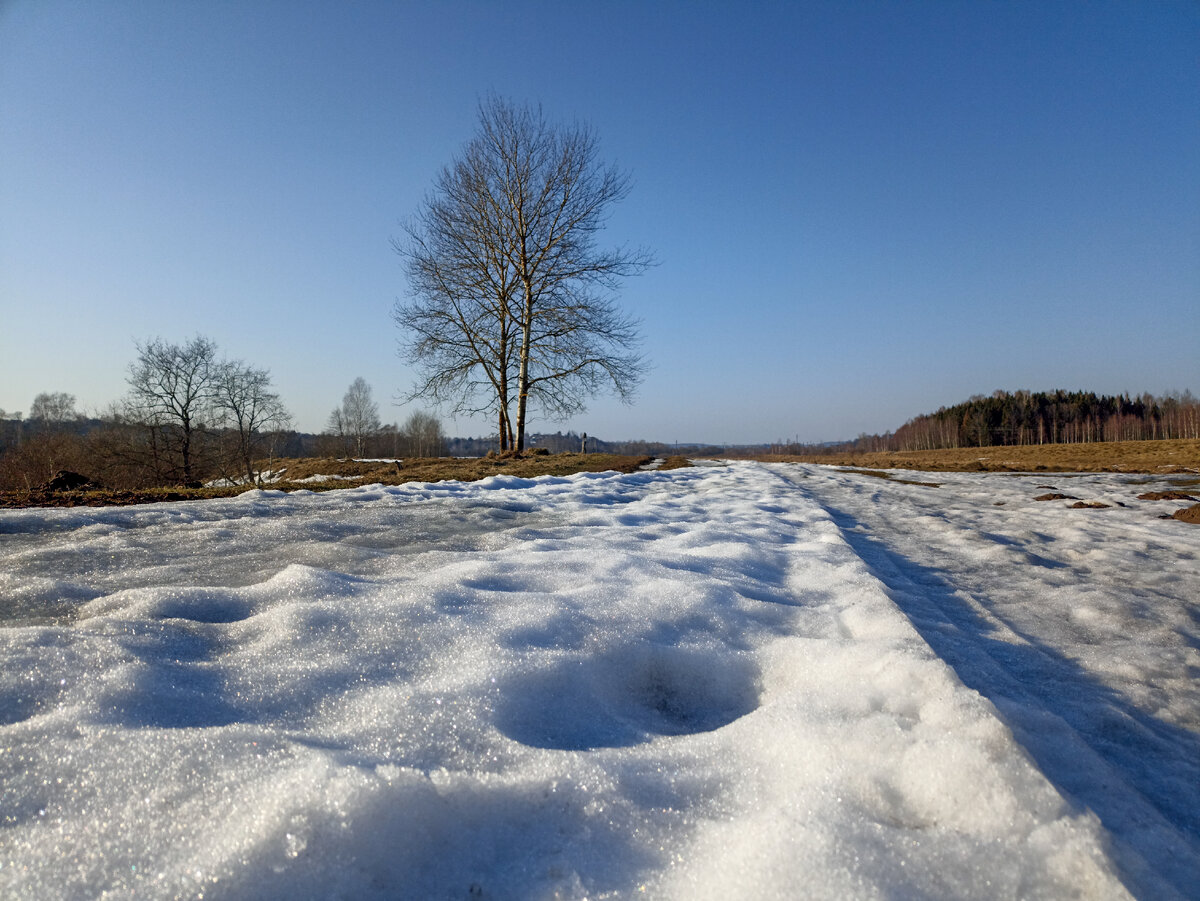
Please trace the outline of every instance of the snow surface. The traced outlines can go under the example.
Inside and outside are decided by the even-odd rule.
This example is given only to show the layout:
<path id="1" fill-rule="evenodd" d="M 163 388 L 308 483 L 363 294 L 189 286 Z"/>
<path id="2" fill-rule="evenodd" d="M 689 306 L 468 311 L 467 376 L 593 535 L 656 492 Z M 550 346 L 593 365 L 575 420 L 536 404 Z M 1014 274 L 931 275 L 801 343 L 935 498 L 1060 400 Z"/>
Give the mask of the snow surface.
<path id="1" fill-rule="evenodd" d="M 232 499 L 121 508 L 0 511 L 0 896 L 7 898 L 826 898 L 1188 898 L 1200 887 L 1200 529 L 1157 517 L 1132 476 L 905 475 L 943 484 L 931 489 L 810 466 L 735 464 L 663 472 L 360 487 L 321 494 L 256 489 Z M 1048 481 L 1066 493 L 1115 504 L 1099 511 L 1031 500 Z"/>

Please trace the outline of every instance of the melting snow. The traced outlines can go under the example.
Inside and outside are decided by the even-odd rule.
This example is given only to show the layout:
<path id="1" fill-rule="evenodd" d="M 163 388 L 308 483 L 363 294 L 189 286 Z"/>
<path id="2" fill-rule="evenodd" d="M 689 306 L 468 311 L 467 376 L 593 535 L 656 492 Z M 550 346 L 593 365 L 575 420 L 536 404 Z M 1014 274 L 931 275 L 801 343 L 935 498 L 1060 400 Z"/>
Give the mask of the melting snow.
<path id="1" fill-rule="evenodd" d="M 204 487 L 234 487 L 249 484 L 250 480 L 245 475 L 231 478 L 225 477 L 206 482 Z M 262 470 L 256 474 L 256 481 L 265 484 L 275 483 L 281 480 L 286 469 L 286 467 L 277 470 Z"/>
<path id="2" fill-rule="evenodd" d="M 920 476 L 944 483 L 936 490 L 806 466 L 740 464 L 672 471 L 356 488 L 322 494 L 253 489 L 234 499 L 124 508 L 0 512 L 0 785 L 0 895 L 16 898 L 607 898 L 731 898 L 1194 897 L 1200 877 L 1199 529 L 1157 518 L 1127 475 L 1072 477 L 1070 494 L 1114 504 L 1100 511 L 1034 501 L 1034 479 L 988 474 Z"/>

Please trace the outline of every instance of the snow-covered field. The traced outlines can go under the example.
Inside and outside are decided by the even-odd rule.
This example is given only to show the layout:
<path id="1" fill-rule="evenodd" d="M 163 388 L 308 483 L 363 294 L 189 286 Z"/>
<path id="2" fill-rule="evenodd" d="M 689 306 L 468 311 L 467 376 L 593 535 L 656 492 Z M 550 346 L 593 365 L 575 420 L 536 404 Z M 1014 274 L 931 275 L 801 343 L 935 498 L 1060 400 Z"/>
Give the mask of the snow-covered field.
<path id="1" fill-rule="evenodd" d="M 1047 898 L 1200 898 L 1200 528 L 1155 517 L 1175 507 L 1132 499 L 1145 488 L 1129 476 L 904 475 L 943 483 L 937 489 L 797 465 L 732 464 L 666 472 L 357 488 L 323 494 L 252 491 L 235 499 L 123 508 L 0 511 L 0 898 L 170 898 Z M 1044 484 L 1113 507 L 1087 511 L 1033 499 Z"/>

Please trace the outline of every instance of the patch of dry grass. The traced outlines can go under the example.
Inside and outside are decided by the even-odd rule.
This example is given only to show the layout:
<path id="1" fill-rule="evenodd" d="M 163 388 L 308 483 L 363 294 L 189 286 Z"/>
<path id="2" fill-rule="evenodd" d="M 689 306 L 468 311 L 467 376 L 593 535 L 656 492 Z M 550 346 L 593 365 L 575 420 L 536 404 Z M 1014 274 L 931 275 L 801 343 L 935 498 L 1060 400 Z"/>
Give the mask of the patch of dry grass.
<path id="1" fill-rule="evenodd" d="M 1170 440 L 966 448 L 904 452 L 882 452 L 842 455 L 774 456 L 763 458 L 771 461 L 812 463 L 880 470 L 905 469 L 925 471 L 1078 472 L 1114 472 L 1179 473 L 1200 472 L 1200 440 Z"/>
<path id="2" fill-rule="evenodd" d="M 942 487 L 940 483 L 904 479 L 900 478 L 885 470 L 848 468 L 842 468 L 838 471 L 878 478 L 902 484 L 906 484 L 927 487 L 937 488 Z"/>
<path id="3" fill-rule="evenodd" d="M 678 455 L 672 455 L 665 458 L 663 463 L 658 467 L 660 471 L 691 467 L 691 462 L 685 457 Z"/>
<path id="4" fill-rule="evenodd" d="M 1172 518 L 1188 523 L 1200 525 L 1200 504 L 1196 504 L 1189 507 L 1180 509 L 1176 511 L 1172 514 Z"/>
<path id="5" fill-rule="evenodd" d="M 407 482 L 432 482 L 446 480 L 473 481 L 496 475 L 509 475 L 525 478 L 603 471 L 634 472 L 652 459 L 645 456 L 570 453 L 554 454 L 528 453 L 470 459 L 432 458 L 405 460 L 398 464 L 391 462 L 366 462 L 329 458 L 311 458 L 275 460 L 261 465 L 283 475 L 283 479 L 265 486 L 270 489 L 324 491 L 371 483 L 395 485 Z M 73 506 L 105 506 L 230 497 L 243 493 L 252 486 L 191 489 L 175 487 L 133 491 L 97 490 L 52 492 L 44 490 L 0 492 L 0 507 Z M 352 483 L 343 479 L 309 482 L 299 481 L 316 475 L 356 477 Z"/>

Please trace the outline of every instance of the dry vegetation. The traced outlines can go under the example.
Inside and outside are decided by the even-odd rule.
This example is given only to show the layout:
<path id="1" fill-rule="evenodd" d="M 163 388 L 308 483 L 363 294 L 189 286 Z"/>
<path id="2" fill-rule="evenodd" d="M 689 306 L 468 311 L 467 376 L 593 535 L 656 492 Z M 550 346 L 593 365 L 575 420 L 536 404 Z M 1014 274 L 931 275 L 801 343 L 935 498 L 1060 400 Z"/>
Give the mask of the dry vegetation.
<path id="1" fill-rule="evenodd" d="M 672 455 L 665 458 L 662 464 L 658 467 L 660 471 L 689 467 L 693 464 L 685 457 L 680 455 Z"/>
<path id="2" fill-rule="evenodd" d="M 884 470 L 844 468 L 839 471 L 849 472 L 902 484 L 914 485 L 935 488 L 941 487 L 940 483 L 934 482 L 904 479 L 897 477 L 894 473 Z"/>
<path id="3" fill-rule="evenodd" d="M 895 470 L 985 472 L 1120 472 L 1149 474 L 1147 481 L 1163 481 L 1173 486 L 1171 490 L 1150 491 L 1137 495 L 1139 501 L 1195 501 L 1196 495 L 1183 490 L 1200 487 L 1200 440 L 1170 440 L 948 449 L 913 452 L 879 452 L 847 455 L 773 456 L 757 458 L 772 461 L 813 463 L 839 466 L 844 471 L 898 483 L 937 488 L 939 483 L 900 478 Z M 1070 509 L 1103 509 L 1110 505 L 1101 502 L 1080 500 L 1075 496 L 1053 490 L 1032 498 L 1036 501 L 1071 500 Z M 1159 516 L 1200 525 L 1200 503 Z"/>
<path id="4" fill-rule="evenodd" d="M 852 468 L 857 473 L 897 483 L 937 488 L 939 483 L 901 478 L 894 470 L 1028 472 L 1111 472 L 1148 473 L 1173 486 L 1173 490 L 1150 492 L 1137 496 L 1140 501 L 1193 501 L 1196 495 L 1181 489 L 1200 489 L 1200 440 L 1161 440 L 1147 441 L 934 450 L 918 452 L 885 452 L 845 455 L 757 457 L 768 461 L 817 463 Z M 447 480 L 473 481 L 498 474 L 524 478 L 612 470 L 632 473 L 652 460 L 647 456 L 567 453 L 551 454 L 535 450 L 476 458 L 417 458 L 397 463 L 389 461 L 360 461 L 327 457 L 261 461 L 260 469 L 279 474 L 281 478 L 264 486 L 273 489 L 322 491 L 375 483 L 390 485 Z M 228 497 L 244 493 L 248 486 L 194 488 L 168 487 L 139 490 L 82 489 L 73 491 L 29 490 L 0 492 L 0 507 L 63 506 L 103 506 Z M 1200 504 L 1162 515 L 1192 523 L 1200 523 Z M 669 456 L 659 468 L 666 470 L 691 465 L 685 456 Z M 1036 500 L 1077 500 L 1067 494 L 1040 495 Z"/>
<path id="5" fill-rule="evenodd" d="M 922 451 L 796 456 L 773 456 L 758 459 L 825 464 L 878 470 L 901 469 L 924 471 L 1087 472 L 1174 473 L 1200 473 L 1200 439 L 1163 440 L 960 448 Z"/>
<path id="6" fill-rule="evenodd" d="M 472 481 L 496 475 L 507 475 L 529 478 L 545 475 L 567 475 L 587 471 L 606 471 L 633 472 L 651 461 L 651 457 L 576 453 L 549 454 L 526 452 L 470 459 L 432 458 L 406 460 L 399 464 L 392 462 L 369 462 L 329 458 L 285 459 L 262 463 L 261 469 L 281 474 L 282 479 L 263 486 L 269 489 L 322 491 L 375 483 L 393 485 L 409 482 L 432 482 L 444 480 Z M 103 506 L 228 497 L 244 493 L 250 486 L 182 488 L 176 487 L 134 491 L 106 490 L 49 491 L 45 489 L 0 492 L 0 507 L 63 506 Z M 330 477 L 318 481 L 317 476 Z"/>

